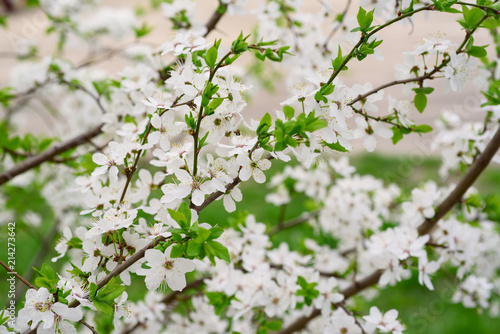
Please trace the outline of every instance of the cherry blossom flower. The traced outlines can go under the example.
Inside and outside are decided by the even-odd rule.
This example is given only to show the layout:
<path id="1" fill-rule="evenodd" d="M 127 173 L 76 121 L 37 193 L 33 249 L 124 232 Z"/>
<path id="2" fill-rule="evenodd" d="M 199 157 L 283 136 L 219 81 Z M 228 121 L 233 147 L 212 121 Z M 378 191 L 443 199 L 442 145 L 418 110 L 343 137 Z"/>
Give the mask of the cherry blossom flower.
<path id="1" fill-rule="evenodd" d="M 123 160 L 127 152 L 123 149 L 123 145 L 116 142 L 109 142 L 109 149 L 107 154 L 100 153 L 96 153 L 92 156 L 92 160 L 97 164 L 101 166 L 94 170 L 93 175 L 100 175 L 105 173 L 110 168 L 116 168 L 115 166 L 123 163 Z"/>
<path id="2" fill-rule="evenodd" d="M 452 52 L 450 55 L 450 61 L 444 69 L 444 74 L 447 79 L 449 79 L 449 83 L 453 91 L 457 91 L 473 76 L 474 76 L 477 71 L 477 64 L 476 60 L 472 57 L 470 57 L 464 53 L 457 54 Z"/>
<path id="3" fill-rule="evenodd" d="M 356 132 L 358 138 L 363 138 L 363 144 L 365 148 L 368 152 L 372 152 L 376 149 L 377 141 L 376 136 L 387 139 L 392 138 L 393 134 L 389 127 L 389 125 L 381 122 L 369 122 L 361 117 L 357 117 L 356 121 L 358 128 Z"/>
<path id="4" fill-rule="evenodd" d="M 35 328 L 39 325 L 38 332 L 47 333 L 56 332 L 60 330 L 64 333 L 69 333 L 74 332 L 74 327 L 63 320 L 78 321 L 82 318 L 82 310 L 79 308 L 75 308 L 69 309 L 68 306 L 59 302 L 54 302 L 54 296 L 45 288 L 43 287 L 37 290 L 29 289 L 26 293 L 26 300 L 24 308 L 19 311 L 17 322 L 17 326 L 22 329 L 26 328 L 27 324 L 31 321 L 31 329 Z M 71 327 L 73 328 L 71 332 Z"/>
<path id="5" fill-rule="evenodd" d="M 192 194 L 192 203 L 198 206 L 204 203 L 205 195 L 210 194 L 215 191 L 215 188 L 210 180 L 204 181 L 197 176 L 193 177 L 185 170 L 177 170 L 174 174 L 180 182 L 179 184 L 169 183 L 162 186 L 162 191 L 164 195 L 161 199 L 162 203 L 168 203 L 178 199 L 182 199 L 186 197 L 190 194 Z"/>
<path id="6" fill-rule="evenodd" d="M 263 183 L 267 180 L 263 171 L 268 170 L 271 166 L 271 162 L 267 159 L 262 157 L 265 151 L 262 149 L 257 149 L 252 152 L 251 159 L 244 153 L 238 155 L 236 161 L 241 167 L 239 174 L 239 176 L 242 181 L 248 181 L 252 176 L 257 183 Z"/>
<path id="7" fill-rule="evenodd" d="M 165 252 L 155 249 L 150 249 L 146 251 L 145 256 L 146 263 L 151 269 L 146 269 L 142 268 L 137 270 L 138 275 L 146 276 L 145 281 L 146 287 L 150 290 L 156 290 L 163 284 L 165 284 L 173 290 L 176 291 L 182 291 L 186 285 L 185 273 L 195 270 L 195 266 L 192 260 L 181 258 L 171 258 L 170 255 L 172 247 L 168 247 Z"/>
<path id="8" fill-rule="evenodd" d="M 334 312 L 326 325 L 325 330 L 324 328 L 323 334 L 362 334 L 362 329 L 356 322 L 355 318 L 347 314 L 343 310 L 339 310 Z"/>
<path id="9" fill-rule="evenodd" d="M 160 48 L 162 51 L 162 55 L 172 52 L 177 56 L 184 53 L 191 52 L 204 49 L 212 43 L 206 43 L 206 41 L 202 34 L 196 33 L 192 31 L 188 31 L 186 32 L 179 32 L 175 35 L 173 40 L 163 43 Z"/>
<path id="10" fill-rule="evenodd" d="M 428 262 L 428 260 L 426 256 L 419 258 L 419 264 L 418 262 L 419 270 L 419 275 L 418 279 L 420 284 L 425 286 L 430 290 L 434 290 L 434 288 L 429 275 L 434 273 L 438 270 L 440 266 L 438 262 L 432 261 L 433 262 Z"/>
<path id="11" fill-rule="evenodd" d="M 369 324 L 376 325 L 376 328 L 380 330 L 380 332 L 385 333 L 390 333 L 388 332 L 397 333 L 401 333 L 404 328 L 397 319 L 398 315 L 398 311 L 394 309 L 390 310 L 383 315 L 375 305 L 370 308 L 370 314 L 367 316 L 362 316 Z"/>

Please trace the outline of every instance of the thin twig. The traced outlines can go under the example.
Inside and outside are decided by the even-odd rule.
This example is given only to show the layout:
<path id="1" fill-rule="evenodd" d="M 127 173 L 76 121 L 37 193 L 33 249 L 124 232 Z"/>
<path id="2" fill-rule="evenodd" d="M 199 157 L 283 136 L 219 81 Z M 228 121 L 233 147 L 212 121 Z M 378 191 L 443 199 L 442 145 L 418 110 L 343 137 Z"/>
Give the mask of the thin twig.
<path id="1" fill-rule="evenodd" d="M 35 289 L 37 288 L 35 287 L 21 276 L 16 272 L 13 270 L 2 261 L 0 259 L 0 265 L 5 268 L 8 272 L 12 274 L 26 285 L 30 288 Z"/>

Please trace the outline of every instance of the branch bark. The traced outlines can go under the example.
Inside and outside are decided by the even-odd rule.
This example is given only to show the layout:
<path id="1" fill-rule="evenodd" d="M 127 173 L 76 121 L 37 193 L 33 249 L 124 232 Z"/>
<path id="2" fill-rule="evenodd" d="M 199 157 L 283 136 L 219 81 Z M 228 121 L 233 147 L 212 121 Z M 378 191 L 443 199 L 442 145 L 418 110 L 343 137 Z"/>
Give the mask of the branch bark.
<path id="1" fill-rule="evenodd" d="M 203 37 L 205 37 L 213 30 L 214 30 L 218 23 L 221 19 L 226 11 L 227 7 L 227 5 L 224 5 L 220 6 L 221 7 L 225 10 L 219 12 L 218 8 L 216 9 L 210 18 L 207 22 L 205 26 L 207 30 Z"/>
<path id="2" fill-rule="evenodd" d="M 103 123 L 86 132 L 63 143 L 54 145 L 52 148 L 28 159 L 8 170 L 0 174 L 0 185 L 4 184 L 16 176 L 40 165 L 43 163 L 52 159 L 56 156 L 70 149 L 74 148 L 87 142 L 91 139 L 101 134 Z"/>

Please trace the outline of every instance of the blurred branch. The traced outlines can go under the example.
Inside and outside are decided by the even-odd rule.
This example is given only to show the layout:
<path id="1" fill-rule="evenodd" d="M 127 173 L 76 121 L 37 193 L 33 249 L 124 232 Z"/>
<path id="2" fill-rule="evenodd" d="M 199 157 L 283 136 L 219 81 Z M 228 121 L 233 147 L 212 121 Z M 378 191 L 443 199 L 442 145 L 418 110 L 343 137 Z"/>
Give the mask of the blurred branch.
<path id="1" fill-rule="evenodd" d="M 27 159 L 21 163 L 6 171 L 0 174 L 0 186 L 16 176 L 38 166 L 44 162 L 51 160 L 56 156 L 68 150 L 84 144 L 101 133 L 103 124 L 101 124 L 88 131 L 63 143 L 54 145 L 53 147 L 40 154 Z"/>
<path id="2" fill-rule="evenodd" d="M 274 227 L 268 234 L 273 235 L 286 229 L 292 228 L 298 225 L 300 225 L 307 222 L 311 219 L 312 219 L 316 218 L 319 214 L 319 211 L 314 212 L 311 212 L 283 223 L 279 225 Z"/>
<path id="3" fill-rule="evenodd" d="M 225 13 L 227 9 L 227 4 L 222 4 L 224 5 L 219 5 L 218 7 L 207 22 L 205 26 L 206 27 L 206 31 L 204 35 L 205 38 L 211 31 L 215 29 L 218 23 L 221 19 Z"/>

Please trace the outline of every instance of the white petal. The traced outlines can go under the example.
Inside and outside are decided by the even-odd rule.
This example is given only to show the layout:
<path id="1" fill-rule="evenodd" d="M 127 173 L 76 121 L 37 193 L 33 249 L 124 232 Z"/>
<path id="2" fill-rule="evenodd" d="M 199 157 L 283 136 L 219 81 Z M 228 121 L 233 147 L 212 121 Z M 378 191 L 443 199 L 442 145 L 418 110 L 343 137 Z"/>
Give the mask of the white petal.
<path id="1" fill-rule="evenodd" d="M 193 191 L 192 198 L 192 203 L 196 205 L 197 206 L 201 206 L 199 205 L 203 204 L 205 197 L 203 192 L 197 189 Z"/>
<path id="2" fill-rule="evenodd" d="M 241 190 L 237 187 L 236 187 L 232 189 L 230 193 L 231 197 L 236 201 L 239 202 L 242 200 L 242 194 Z"/>
<path id="3" fill-rule="evenodd" d="M 107 156 L 101 153 L 95 153 L 92 157 L 92 159 L 95 163 L 99 165 L 103 165 L 107 164 L 108 160 L 109 160 Z"/>
<path id="4" fill-rule="evenodd" d="M 182 182 L 183 183 L 191 183 L 193 179 L 192 178 L 190 174 L 185 170 L 181 170 L 178 170 L 174 173 L 178 180 Z"/>
<path id="5" fill-rule="evenodd" d="M 161 120 L 159 115 L 155 113 L 151 118 L 151 125 L 155 128 L 157 129 L 161 127 Z"/>
<path id="6" fill-rule="evenodd" d="M 179 272 L 176 272 L 166 277 L 166 281 L 169 287 L 174 291 L 181 291 L 185 288 L 186 284 L 185 275 Z"/>
<path id="7" fill-rule="evenodd" d="M 368 135 L 364 137 L 363 142 L 365 148 L 368 152 L 372 152 L 375 150 L 377 142 L 375 136 L 371 135 Z"/>
<path id="8" fill-rule="evenodd" d="M 250 158 L 245 154 L 242 153 L 237 156 L 236 162 L 241 166 L 248 166 L 251 162 Z"/>
<path id="9" fill-rule="evenodd" d="M 157 249 L 148 249 L 145 253 L 145 258 L 148 263 L 148 265 L 151 264 L 155 265 L 156 264 L 162 264 L 164 261 L 165 257 L 164 253 Z"/>
<path id="10" fill-rule="evenodd" d="M 70 309 L 67 305 L 57 302 L 52 306 L 52 310 L 63 318 L 67 320 L 74 321 L 78 321 L 82 319 L 83 315 L 82 310 L 79 308 L 72 308 Z"/>
<path id="11" fill-rule="evenodd" d="M 254 180 L 258 183 L 264 183 L 266 180 L 266 178 L 264 174 L 260 169 L 256 168 L 253 171 L 253 176 Z"/>
<path id="12" fill-rule="evenodd" d="M 236 209 L 236 205 L 234 201 L 231 197 L 230 195 L 227 195 L 223 197 L 223 203 L 224 207 L 227 212 L 234 212 Z"/>
<path id="13" fill-rule="evenodd" d="M 242 181 L 247 181 L 252 175 L 252 170 L 249 166 L 245 166 L 240 170 L 239 177 Z"/>
<path id="14" fill-rule="evenodd" d="M 260 160 L 264 152 L 264 150 L 262 149 L 257 149 L 253 151 L 251 156 L 253 161 L 257 161 Z"/>
<path id="15" fill-rule="evenodd" d="M 159 143 L 160 143 L 160 148 L 165 151 L 169 151 L 171 147 L 170 141 L 168 139 L 165 135 L 161 135 Z"/>
<path id="16" fill-rule="evenodd" d="M 159 275 L 156 273 L 148 273 L 145 278 L 145 283 L 148 290 L 156 290 L 160 285 L 163 280 L 163 278 Z"/>
<path id="17" fill-rule="evenodd" d="M 270 161 L 266 159 L 261 159 L 257 164 L 258 168 L 262 170 L 262 171 L 267 170 L 271 167 L 271 163 Z"/>

